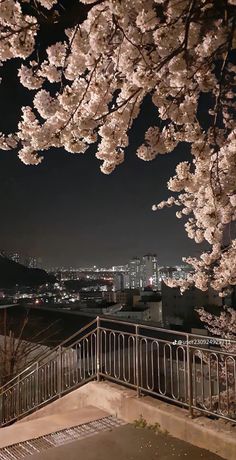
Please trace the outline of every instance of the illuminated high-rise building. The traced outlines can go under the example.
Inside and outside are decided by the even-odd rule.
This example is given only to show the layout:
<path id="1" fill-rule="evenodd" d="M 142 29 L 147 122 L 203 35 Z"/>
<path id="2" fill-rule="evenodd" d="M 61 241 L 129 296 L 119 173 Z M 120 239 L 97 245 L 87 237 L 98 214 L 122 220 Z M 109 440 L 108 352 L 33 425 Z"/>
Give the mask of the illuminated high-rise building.
<path id="1" fill-rule="evenodd" d="M 147 287 L 152 287 L 153 289 L 157 289 L 158 287 L 158 271 L 157 256 L 154 254 L 147 254 L 142 257 L 142 259 L 140 269 L 140 287 L 144 288 Z"/>
<path id="2" fill-rule="evenodd" d="M 129 287 L 132 289 L 140 288 L 141 287 L 140 280 L 141 282 L 140 276 L 141 262 L 140 258 L 133 258 L 129 263 Z"/>

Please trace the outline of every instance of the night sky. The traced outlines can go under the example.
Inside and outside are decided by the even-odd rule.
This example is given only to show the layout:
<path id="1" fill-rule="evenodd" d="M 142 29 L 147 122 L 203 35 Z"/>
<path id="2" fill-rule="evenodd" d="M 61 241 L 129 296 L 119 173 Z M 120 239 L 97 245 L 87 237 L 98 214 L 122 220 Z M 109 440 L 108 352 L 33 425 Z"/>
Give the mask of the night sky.
<path id="1" fill-rule="evenodd" d="M 145 128 L 156 122 L 157 113 L 149 101 L 145 102 L 141 116 L 136 121 L 130 136 L 130 145 L 127 150 L 125 162 L 110 176 L 103 175 L 99 168 L 100 162 L 94 157 L 95 147 L 83 155 L 69 154 L 62 150 L 53 150 L 46 152 L 44 162 L 38 166 L 25 166 L 18 158 L 15 152 L 0 152 L 0 191 L 1 195 L 0 206 L 1 219 L 0 232 L 0 249 L 8 251 L 16 251 L 33 256 L 42 257 L 44 266 L 56 266 L 109 265 L 126 263 L 132 256 L 141 256 L 149 251 L 157 254 L 161 265 L 181 263 L 181 256 L 199 254 L 200 247 L 187 238 L 183 226 L 183 220 L 178 220 L 175 216 L 176 208 L 153 212 L 150 206 L 170 196 L 166 184 L 169 177 L 173 175 L 177 162 L 190 159 L 187 145 L 178 146 L 174 153 L 162 156 L 151 162 L 144 162 L 136 157 L 135 152 L 142 141 Z M 2 104 L 0 130 L 7 132 L 16 127 L 16 121 L 20 113 L 20 104 L 29 105 L 30 100 L 23 89 L 17 83 L 14 66 L 9 64 L 3 75 L 5 81 L 0 87 L 0 95 Z"/>

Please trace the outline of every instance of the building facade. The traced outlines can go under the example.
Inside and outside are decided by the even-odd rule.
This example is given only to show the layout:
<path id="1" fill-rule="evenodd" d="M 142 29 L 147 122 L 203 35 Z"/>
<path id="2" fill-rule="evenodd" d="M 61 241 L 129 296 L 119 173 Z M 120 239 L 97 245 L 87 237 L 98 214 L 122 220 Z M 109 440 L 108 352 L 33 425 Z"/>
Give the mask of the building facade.
<path id="1" fill-rule="evenodd" d="M 170 324 L 175 325 L 179 325 L 188 323 L 193 324 L 199 320 L 198 314 L 196 312 L 197 308 L 213 306 L 216 307 L 220 307 L 222 304 L 222 300 L 219 296 L 217 292 L 210 288 L 208 291 L 201 291 L 195 287 L 191 287 L 182 294 L 180 292 L 179 288 L 171 288 L 167 286 L 163 281 L 162 284 L 162 303 L 163 319 L 166 325 Z"/>
<path id="2" fill-rule="evenodd" d="M 158 273 L 157 256 L 154 254 L 147 254 L 142 257 L 140 272 L 140 287 L 143 288 L 150 287 L 154 289 L 158 289 Z"/>
<path id="3" fill-rule="evenodd" d="M 133 258 L 129 263 L 129 288 L 132 289 L 136 289 L 142 287 L 140 286 L 141 266 L 141 262 L 140 258 Z"/>

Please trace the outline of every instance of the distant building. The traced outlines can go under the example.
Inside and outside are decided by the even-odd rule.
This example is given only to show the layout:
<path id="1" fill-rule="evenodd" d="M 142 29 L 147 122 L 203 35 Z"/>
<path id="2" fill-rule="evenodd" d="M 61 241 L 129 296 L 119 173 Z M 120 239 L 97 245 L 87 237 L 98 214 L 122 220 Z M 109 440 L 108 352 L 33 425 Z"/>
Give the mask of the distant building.
<path id="1" fill-rule="evenodd" d="M 111 303 L 115 302 L 115 292 L 113 291 L 109 291 L 110 290 L 106 291 L 102 291 L 102 296 L 103 300 L 109 303 Z"/>
<path id="2" fill-rule="evenodd" d="M 128 320 L 144 322 L 144 321 L 148 320 L 147 315 L 147 308 L 143 309 L 137 310 L 121 310 L 113 312 L 112 315 L 116 317 L 120 318 L 124 320 Z"/>
<path id="3" fill-rule="evenodd" d="M 162 305 L 161 301 L 150 301 L 146 303 L 146 305 L 148 308 L 148 310 L 146 312 L 146 320 L 152 321 L 160 324 L 161 325 L 163 324 L 163 320 Z"/>
<path id="4" fill-rule="evenodd" d="M 222 299 L 219 297 L 217 292 L 210 289 L 207 291 L 202 291 L 194 287 L 192 287 L 187 290 L 181 295 L 179 288 L 171 288 L 167 286 L 163 281 L 161 290 L 162 294 L 162 300 L 163 320 L 166 325 L 171 324 L 181 325 L 188 323 L 192 323 L 192 327 L 197 320 L 198 322 L 198 316 L 195 309 L 199 307 L 216 306 L 222 306 Z"/>
<path id="5" fill-rule="evenodd" d="M 147 254 L 142 257 L 142 259 L 140 271 L 140 287 L 144 288 L 149 286 L 155 289 L 158 288 L 158 273 L 157 256 L 154 254 Z"/>
<path id="6" fill-rule="evenodd" d="M 149 286 L 153 288 L 153 289 L 157 289 L 159 284 L 158 271 L 157 256 L 154 254 L 147 254 L 140 258 L 133 258 L 129 263 L 129 287 L 132 289 L 140 288 L 144 289 L 144 288 Z"/>
<path id="7" fill-rule="evenodd" d="M 133 258 L 129 263 L 129 285 L 130 289 L 134 289 L 142 287 L 141 286 L 141 262 L 140 258 Z"/>
<path id="8" fill-rule="evenodd" d="M 121 291 L 117 291 L 113 294 L 115 294 L 115 302 L 119 304 L 126 305 L 129 303 L 130 295 L 124 290 L 119 290 Z"/>
<path id="9" fill-rule="evenodd" d="M 193 271 L 193 267 L 192 267 L 188 265 L 180 265 L 175 267 L 175 271 L 173 273 L 173 278 L 176 279 L 186 279 L 189 273 Z"/>
<path id="10" fill-rule="evenodd" d="M 160 283 L 168 278 L 173 278 L 173 275 L 176 270 L 176 267 L 164 266 L 163 267 L 159 267 L 159 279 Z"/>
<path id="11" fill-rule="evenodd" d="M 134 309 L 138 309 L 142 308 L 145 312 L 145 320 L 153 321 L 162 324 L 163 320 L 162 307 L 161 297 L 160 292 L 154 291 L 150 288 L 145 288 L 144 290 L 140 292 L 140 296 L 138 301 L 137 302 L 135 298 L 134 308 L 133 306 Z"/>
<path id="12" fill-rule="evenodd" d="M 123 274 L 123 277 L 124 289 L 129 289 L 130 287 L 129 273 L 127 272 Z"/>
<path id="13" fill-rule="evenodd" d="M 80 274 L 79 274 L 78 270 L 73 269 L 69 269 L 65 270 L 65 269 L 61 271 L 59 276 L 60 280 L 65 281 L 74 280 L 78 280 L 80 278 Z"/>
<path id="14" fill-rule="evenodd" d="M 179 279 L 186 279 L 187 276 L 192 269 L 193 268 L 187 265 L 181 265 L 179 266 L 169 266 L 159 267 L 159 281 L 160 283 L 168 278 Z"/>
<path id="15" fill-rule="evenodd" d="M 134 298 L 138 295 L 139 297 L 139 289 L 134 290 L 130 289 L 127 289 L 123 290 L 114 292 L 114 301 L 119 304 L 126 305 L 132 307 L 134 302 Z"/>
<path id="16" fill-rule="evenodd" d="M 118 265 L 116 266 L 112 266 L 112 271 L 117 272 L 123 272 L 127 271 L 127 267 L 128 269 L 127 265 Z"/>
<path id="17" fill-rule="evenodd" d="M 129 289 L 130 286 L 129 281 L 129 274 L 127 273 L 116 273 L 114 277 L 113 284 L 113 286 L 115 291 L 120 291 L 125 289 Z"/>
<path id="18" fill-rule="evenodd" d="M 127 301 L 119 303 L 120 306 L 124 305 L 124 308 L 113 309 L 113 315 L 123 318 L 141 321 L 151 321 L 157 323 L 161 327 L 163 323 L 161 297 L 159 292 L 152 291 L 150 288 L 147 288 L 143 291 L 133 290 L 125 291 L 121 292 L 119 297 L 122 301 L 122 294 L 123 296 L 123 300 Z M 133 301 L 128 297 L 132 295 Z"/>
<path id="19" fill-rule="evenodd" d="M 103 292 L 99 290 L 93 291 L 91 290 L 87 291 L 81 290 L 80 293 L 80 297 L 81 301 L 96 301 L 94 302 L 102 301 L 103 299 L 104 290 Z"/>
<path id="20" fill-rule="evenodd" d="M 124 290 L 125 286 L 124 285 L 124 277 L 122 273 L 118 273 L 116 274 L 115 274 L 113 283 L 114 289 L 115 291 L 119 291 Z"/>

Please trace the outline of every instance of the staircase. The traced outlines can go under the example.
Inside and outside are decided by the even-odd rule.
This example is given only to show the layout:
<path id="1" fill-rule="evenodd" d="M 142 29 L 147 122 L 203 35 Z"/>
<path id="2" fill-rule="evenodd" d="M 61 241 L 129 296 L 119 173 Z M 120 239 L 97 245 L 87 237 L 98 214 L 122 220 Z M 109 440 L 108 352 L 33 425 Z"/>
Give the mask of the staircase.
<path id="1" fill-rule="evenodd" d="M 95 319 L 88 324 L 57 347 L 43 355 L 39 360 L 28 367 L 0 389 L 0 426 L 6 426 L 37 410 L 78 387 L 97 377 L 98 362 L 97 361 L 97 351 L 99 335 L 98 323 L 99 319 Z"/>

